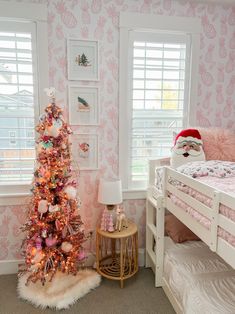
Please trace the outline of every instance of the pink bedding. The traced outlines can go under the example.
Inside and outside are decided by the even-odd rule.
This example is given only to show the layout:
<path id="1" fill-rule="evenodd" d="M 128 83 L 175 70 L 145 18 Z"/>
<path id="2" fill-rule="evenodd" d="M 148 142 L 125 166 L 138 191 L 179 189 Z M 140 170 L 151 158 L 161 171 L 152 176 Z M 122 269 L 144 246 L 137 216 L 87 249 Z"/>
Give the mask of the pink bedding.
<path id="1" fill-rule="evenodd" d="M 216 189 L 220 190 L 229 194 L 235 197 L 235 174 L 232 172 L 228 175 L 221 176 L 221 171 L 219 176 L 215 175 L 215 172 L 205 174 L 205 170 L 200 177 L 201 168 L 194 177 L 198 180 Z M 170 195 L 171 200 L 177 205 L 181 208 L 187 212 L 196 220 L 208 229 L 210 229 L 211 221 L 204 216 L 189 206 L 174 195 Z M 203 203 L 211 208 L 212 200 L 205 195 L 187 186 L 183 185 L 176 185 L 179 189 Z M 225 240 L 235 247 L 235 237 L 223 229 L 219 227 L 218 230 L 218 235 Z M 227 217 L 233 221 L 235 221 L 235 211 L 223 205 L 221 205 L 219 210 L 221 214 Z M 187 167 L 184 167 L 183 173 L 187 172 Z M 203 162 L 203 167 L 205 167 L 205 163 L 209 162 Z M 219 162 L 216 162 L 217 167 Z M 230 163 L 234 165 L 234 163 Z"/>

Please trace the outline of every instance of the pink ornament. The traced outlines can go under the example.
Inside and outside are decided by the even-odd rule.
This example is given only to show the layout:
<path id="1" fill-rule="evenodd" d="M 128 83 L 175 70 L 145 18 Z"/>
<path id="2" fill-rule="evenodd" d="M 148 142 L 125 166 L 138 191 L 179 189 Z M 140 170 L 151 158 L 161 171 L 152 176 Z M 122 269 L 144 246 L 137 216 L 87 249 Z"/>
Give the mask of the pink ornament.
<path id="1" fill-rule="evenodd" d="M 65 226 L 62 231 L 62 237 L 65 238 L 67 234 L 67 227 Z"/>
<path id="2" fill-rule="evenodd" d="M 114 226 L 112 213 L 110 213 L 108 217 L 108 232 L 114 232 Z"/>
<path id="3" fill-rule="evenodd" d="M 61 226 L 61 224 L 59 220 L 57 220 L 56 219 L 55 224 L 57 231 L 60 230 Z"/>
<path id="4" fill-rule="evenodd" d="M 45 243 L 46 241 L 46 245 L 47 247 L 51 247 L 55 245 L 56 245 L 57 241 L 57 240 L 54 236 L 54 238 L 50 235 L 47 239 L 46 237 Z"/>
<path id="5" fill-rule="evenodd" d="M 72 244 L 66 241 L 62 243 L 61 247 L 62 251 L 66 252 L 66 253 L 70 252 L 73 246 L 72 245 Z"/>
<path id="6" fill-rule="evenodd" d="M 40 237 L 36 237 L 38 238 L 35 240 L 37 250 L 41 250 L 42 248 L 42 239 Z"/>
<path id="7" fill-rule="evenodd" d="M 80 251 L 82 252 L 79 252 L 78 257 L 79 262 L 80 261 L 84 259 L 85 259 L 86 256 L 84 251 Z"/>
<path id="8" fill-rule="evenodd" d="M 40 200 L 38 204 L 38 212 L 42 214 L 46 213 L 48 209 L 48 204 L 47 200 Z"/>

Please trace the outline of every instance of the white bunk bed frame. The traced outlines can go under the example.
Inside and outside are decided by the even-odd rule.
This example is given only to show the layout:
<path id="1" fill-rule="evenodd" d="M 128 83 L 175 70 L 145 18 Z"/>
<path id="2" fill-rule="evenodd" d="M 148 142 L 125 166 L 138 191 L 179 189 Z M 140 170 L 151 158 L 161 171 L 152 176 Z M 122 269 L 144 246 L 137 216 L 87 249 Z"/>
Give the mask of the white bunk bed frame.
<path id="1" fill-rule="evenodd" d="M 146 267 L 151 267 L 155 274 L 155 286 L 163 288 L 177 313 L 182 313 L 183 311 L 180 305 L 172 292 L 163 275 L 164 253 L 164 225 L 165 209 L 173 214 L 198 236 L 203 242 L 207 244 L 212 251 L 217 253 L 221 257 L 230 265 L 235 269 L 235 248 L 223 239 L 217 236 L 217 230 L 219 226 L 234 236 L 235 236 L 235 222 L 219 213 L 220 203 L 235 211 L 235 198 L 225 193 L 215 189 L 199 181 L 178 172 L 169 167 L 171 159 L 167 157 L 149 161 L 149 185 L 147 190 L 146 209 Z M 167 196 L 167 191 L 172 192 L 192 208 L 201 213 L 211 221 L 211 227 L 209 231 L 178 206 L 173 203 Z M 174 179 L 206 195 L 212 199 L 212 208 L 205 205 L 199 201 L 178 189 L 169 183 L 169 178 Z M 162 191 L 158 190 L 155 184 L 155 171 L 157 167 L 163 167 L 163 178 Z"/>

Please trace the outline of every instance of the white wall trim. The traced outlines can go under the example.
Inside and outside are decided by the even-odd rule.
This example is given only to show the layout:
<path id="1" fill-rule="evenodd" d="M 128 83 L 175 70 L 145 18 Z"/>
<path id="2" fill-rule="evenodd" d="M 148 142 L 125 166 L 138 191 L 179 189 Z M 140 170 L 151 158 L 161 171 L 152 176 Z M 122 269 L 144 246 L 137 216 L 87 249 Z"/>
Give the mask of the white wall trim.
<path id="1" fill-rule="evenodd" d="M 18 272 L 18 265 L 24 263 L 24 260 L 7 260 L 3 261 L 0 261 L 0 275 L 15 274 Z M 138 252 L 138 261 L 139 267 L 143 267 L 145 264 L 145 249 L 139 249 Z M 88 256 L 85 266 L 89 267 L 92 266 L 95 268 L 96 264 L 95 262 L 96 262 L 95 254 L 89 253 Z"/>
<path id="2" fill-rule="evenodd" d="M 139 267 L 144 267 L 145 265 L 145 249 L 142 248 L 138 250 L 138 263 Z"/>
<path id="3" fill-rule="evenodd" d="M 165 31 L 174 30 L 175 32 L 186 33 L 200 33 L 201 25 L 201 19 L 199 18 L 184 17 L 170 16 L 165 16 L 153 14 L 129 13 L 121 12 L 120 17 L 119 26 L 130 29 L 134 28 L 139 30 L 144 29 L 150 29 L 160 31 Z"/>
<path id="4" fill-rule="evenodd" d="M 190 35 L 192 36 L 191 45 L 191 60 L 194 60 L 192 61 L 190 71 L 191 75 L 191 79 L 189 83 L 190 88 L 189 89 L 189 101 L 188 110 L 187 125 L 190 126 L 196 126 L 196 113 L 197 103 L 198 83 L 199 64 L 200 44 L 200 34 L 195 34 Z"/>
<path id="5" fill-rule="evenodd" d="M 44 4 L 31 4 L 29 3 L 25 4 L 19 3 L 13 2 L 15 3 L 8 3 L 0 1 L 0 16 L 9 19 L 14 18 L 33 21 L 42 21 L 47 22 L 47 6 Z"/>
<path id="6" fill-rule="evenodd" d="M 13 274 L 18 272 L 18 265 L 24 263 L 24 261 L 22 260 L 7 260 L 5 261 L 0 261 L 0 275 Z"/>
<path id="7" fill-rule="evenodd" d="M 28 201 L 31 195 L 30 190 L 32 186 L 29 182 L 28 184 L 22 183 L 17 184 L 11 183 L 13 184 L 0 184 L 0 206 L 22 205 L 28 203 Z"/>
<path id="8" fill-rule="evenodd" d="M 31 198 L 31 194 L 30 193 L 26 194 L 22 193 L 17 193 L 19 194 L 7 195 L 1 195 L 0 198 L 0 206 L 4 206 L 21 205 L 28 205 L 29 203 L 29 199 Z"/>
<path id="9" fill-rule="evenodd" d="M 135 199 L 133 200 L 142 199 L 146 199 L 146 194 L 147 196 L 146 192 L 147 194 L 146 190 L 124 190 L 123 193 L 123 200 L 130 200 Z"/>

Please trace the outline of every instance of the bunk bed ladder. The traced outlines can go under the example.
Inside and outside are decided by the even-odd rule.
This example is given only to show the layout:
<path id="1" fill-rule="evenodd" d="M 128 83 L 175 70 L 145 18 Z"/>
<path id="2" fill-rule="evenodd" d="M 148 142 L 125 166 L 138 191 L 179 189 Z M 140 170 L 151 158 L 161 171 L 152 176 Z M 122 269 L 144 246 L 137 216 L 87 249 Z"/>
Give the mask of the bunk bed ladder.
<path id="1" fill-rule="evenodd" d="M 164 234 L 165 214 L 164 201 L 164 197 L 159 197 L 158 200 L 157 204 L 156 217 L 156 261 L 155 282 L 155 286 L 157 287 L 161 287 L 163 283 L 162 282 L 163 273 L 164 257 Z"/>
<path id="2" fill-rule="evenodd" d="M 155 274 L 155 287 L 162 287 L 163 264 L 164 246 L 164 222 L 165 210 L 163 206 L 163 196 L 160 196 L 156 199 L 148 197 L 147 196 L 146 209 L 146 254 L 145 267 L 151 267 Z"/>

